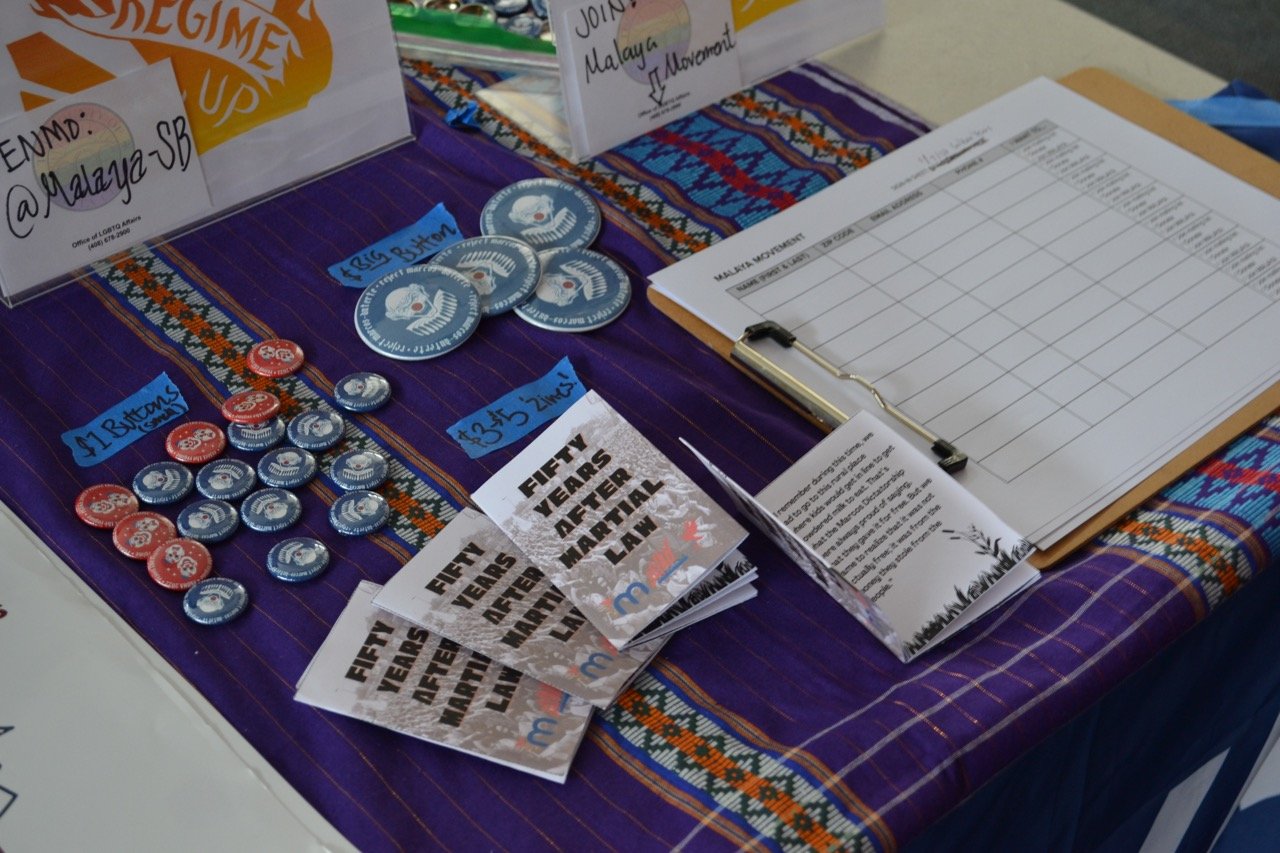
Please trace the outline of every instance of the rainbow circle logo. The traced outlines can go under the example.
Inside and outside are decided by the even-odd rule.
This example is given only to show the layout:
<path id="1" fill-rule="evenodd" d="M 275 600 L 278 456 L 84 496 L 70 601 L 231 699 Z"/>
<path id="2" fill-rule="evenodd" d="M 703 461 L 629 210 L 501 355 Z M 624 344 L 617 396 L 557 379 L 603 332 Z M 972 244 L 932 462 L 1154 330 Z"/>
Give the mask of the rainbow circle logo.
<path id="1" fill-rule="evenodd" d="M 637 82 L 648 84 L 650 72 L 661 68 L 668 52 L 682 57 L 688 52 L 691 36 L 691 19 L 685 0 L 649 0 L 649 2 L 634 5 L 625 12 L 619 22 L 617 41 L 621 56 L 637 56 L 623 65 L 626 74 Z"/>
<path id="2" fill-rule="evenodd" d="M 65 188 L 78 184 L 86 186 L 102 185 L 102 191 L 82 195 L 64 192 L 50 193 L 51 201 L 61 208 L 74 211 L 88 211 L 102 207 L 114 199 L 122 190 L 121 182 L 110 177 L 123 169 L 136 150 L 134 138 L 122 118 L 108 108 L 93 103 L 81 103 L 62 108 L 44 123 L 62 128 L 63 138 L 52 142 L 43 154 L 32 159 L 37 181 L 47 190 L 56 178 L 56 185 Z"/>

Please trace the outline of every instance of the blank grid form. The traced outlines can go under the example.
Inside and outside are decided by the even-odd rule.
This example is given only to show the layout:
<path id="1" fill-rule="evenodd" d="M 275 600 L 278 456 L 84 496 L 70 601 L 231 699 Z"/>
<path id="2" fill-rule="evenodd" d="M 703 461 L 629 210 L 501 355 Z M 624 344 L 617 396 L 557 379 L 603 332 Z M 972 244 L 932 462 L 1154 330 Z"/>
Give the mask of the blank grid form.
<path id="1" fill-rule="evenodd" d="M 902 409 L 966 451 L 996 478 L 1010 483 L 1062 446 L 1082 436 L 1268 309 L 1280 294 L 1280 250 L 1275 234 L 1258 234 L 1150 176 L 1139 162 L 1125 162 L 1047 119 L 918 186 L 901 197 L 730 288 L 727 292 L 762 317 L 777 321 L 834 363 L 869 378 Z"/>

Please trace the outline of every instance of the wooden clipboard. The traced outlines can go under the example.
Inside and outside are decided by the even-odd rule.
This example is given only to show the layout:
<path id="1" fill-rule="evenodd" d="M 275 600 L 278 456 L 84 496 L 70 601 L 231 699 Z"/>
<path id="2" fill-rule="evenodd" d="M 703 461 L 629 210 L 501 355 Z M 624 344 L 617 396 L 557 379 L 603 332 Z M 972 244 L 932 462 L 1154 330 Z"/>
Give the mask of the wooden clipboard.
<path id="1" fill-rule="evenodd" d="M 1116 114 L 1160 136 L 1275 197 L 1280 198 L 1280 164 L 1099 68 L 1084 68 L 1064 77 L 1058 82 Z M 1049 569 L 1256 423 L 1280 407 L 1280 381 L 1232 413 L 1191 446 L 1175 456 L 1141 482 L 1051 546 L 1034 554 L 1029 560 L 1040 570 Z M 655 289 L 647 289 L 653 305 L 801 413 L 809 417 L 792 399 L 731 357 L 732 341 Z"/>

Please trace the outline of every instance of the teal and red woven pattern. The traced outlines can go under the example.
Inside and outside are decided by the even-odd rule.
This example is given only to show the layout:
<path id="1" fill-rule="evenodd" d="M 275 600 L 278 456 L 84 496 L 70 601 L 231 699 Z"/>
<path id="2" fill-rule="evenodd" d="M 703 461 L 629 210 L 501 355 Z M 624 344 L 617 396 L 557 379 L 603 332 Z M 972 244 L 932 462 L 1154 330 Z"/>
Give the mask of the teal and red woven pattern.
<path id="1" fill-rule="evenodd" d="M 564 787 L 295 703 L 292 688 L 359 580 L 387 580 L 520 445 L 471 461 L 447 434 L 447 426 L 569 357 L 585 384 L 601 393 L 664 452 L 699 476 L 678 438 L 688 438 L 750 489 L 763 486 L 818 440 L 815 430 L 649 305 L 642 292 L 646 275 L 782 208 L 911 140 L 925 129 L 917 120 L 819 66 L 805 66 L 582 164 L 569 163 L 499 115 L 480 109 L 481 133 L 450 129 L 440 116 L 489 78 L 415 62 L 404 66 L 417 140 L 182 238 L 169 246 L 112 258 L 85 281 L 0 315 L 0 497 L 217 707 L 298 789 L 360 849 L 737 849 L 892 850 L 911 838 L 1015 758 L 1148 661 L 1269 565 L 1278 535 L 1280 432 L 1271 420 L 1233 444 L 1026 593 L 923 659 L 903 666 L 762 537 L 750 537 L 745 551 L 763 570 L 758 598 L 679 634 L 629 692 L 597 719 Z M 377 447 L 393 460 L 392 525 L 368 539 L 340 539 L 324 518 L 337 488 L 323 475 L 301 491 L 304 519 L 292 533 L 318 536 L 335 552 L 331 570 L 317 581 L 297 586 L 276 583 L 262 569 L 272 536 L 244 530 L 213 549 L 217 571 L 248 586 L 253 606 L 237 622 L 211 631 L 184 620 L 179 603 L 73 516 L 72 500 L 90 482 L 127 482 L 139 467 L 162 456 L 163 436 L 148 436 L 94 469 L 77 469 L 56 436 L 91 419 L 165 370 L 180 384 L 195 418 L 217 420 L 220 400 L 248 386 L 273 390 L 291 413 L 330 396 L 333 381 L 355 370 L 376 370 L 392 380 L 392 404 L 349 420 L 343 446 Z M 426 363 L 391 362 L 364 348 L 351 324 L 356 293 L 329 279 L 325 267 L 445 204 L 469 237 L 489 196 L 514 180 L 558 176 L 583 185 L 600 201 L 606 220 L 597 246 L 624 265 L 640 293 L 619 321 L 588 335 L 558 335 L 506 316 L 489 318 L 460 350 Z M 299 341 L 308 361 L 301 373 L 271 381 L 248 372 L 243 359 L 251 343 L 271 336 Z"/>

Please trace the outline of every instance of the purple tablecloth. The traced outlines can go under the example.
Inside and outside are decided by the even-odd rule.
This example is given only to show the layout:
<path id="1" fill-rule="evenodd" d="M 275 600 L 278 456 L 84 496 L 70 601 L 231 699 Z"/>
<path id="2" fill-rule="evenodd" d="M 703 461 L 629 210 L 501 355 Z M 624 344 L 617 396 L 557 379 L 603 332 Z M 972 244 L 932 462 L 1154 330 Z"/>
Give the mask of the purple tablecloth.
<path id="1" fill-rule="evenodd" d="M 159 248 L 101 265 L 89 279 L 0 314 L 0 497 L 219 709 L 308 800 L 361 849 L 646 849 L 735 847 L 889 849 L 899 846 L 1163 649 L 1269 562 L 1277 537 L 1279 434 L 1266 423 L 1023 595 L 918 662 L 903 666 L 781 554 L 755 535 L 744 548 L 762 571 L 759 597 L 678 635 L 632 689 L 595 721 L 564 787 L 297 703 L 292 689 L 359 580 L 387 580 L 520 445 L 471 461 L 444 428 L 569 356 L 582 379 L 715 493 L 677 439 L 687 437 L 748 488 L 760 488 L 818 439 L 819 433 L 653 308 L 642 293 L 646 275 L 829 184 L 922 133 L 920 122 L 818 66 L 805 66 L 579 166 L 560 160 L 513 125 L 482 109 L 479 132 L 448 128 L 440 116 L 486 78 L 423 64 L 405 66 L 416 140 Z M 253 598 L 248 614 L 215 630 L 185 620 L 179 602 L 72 513 L 74 495 L 91 482 L 128 482 L 141 465 L 164 457 L 162 429 L 94 468 L 77 468 L 58 435 L 91 419 L 166 370 L 191 403 L 191 417 L 218 421 L 222 399 L 246 387 L 273 387 L 291 411 L 329 395 L 335 379 L 362 368 L 389 375 L 396 395 L 388 408 L 352 419 L 346 443 L 377 445 L 395 460 L 393 479 L 381 489 L 395 509 L 391 527 L 367 539 L 340 538 L 324 517 L 338 489 L 324 476 L 300 491 L 305 517 L 293 533 L 322 537 L 335 552 L 335 565 L 320 580 L 297 586 L 275 582 L 262 567 L 275 536 L 244 530 L 213 549 L 219 573 L 243 581 Z M 594 193 L 606 218 L 597 246 L 626 267 L 638 294 L 622 319 L 591 334 L 561 336 L 508 315 L 488 319 L 460 350 L 430 362 L 391 362 L 362 345 L 351 320 L 357 293 L 332 281 L 325 267 L 415 220 L 441 201 L 472 236 L 482 204 L 501 186 L 535 175 L 567 178 Z M 243 358 L 253 340 L 284 336 L 304 346 L 308 365 L 295 377 L 266 381 L 248 372 Z"/>

